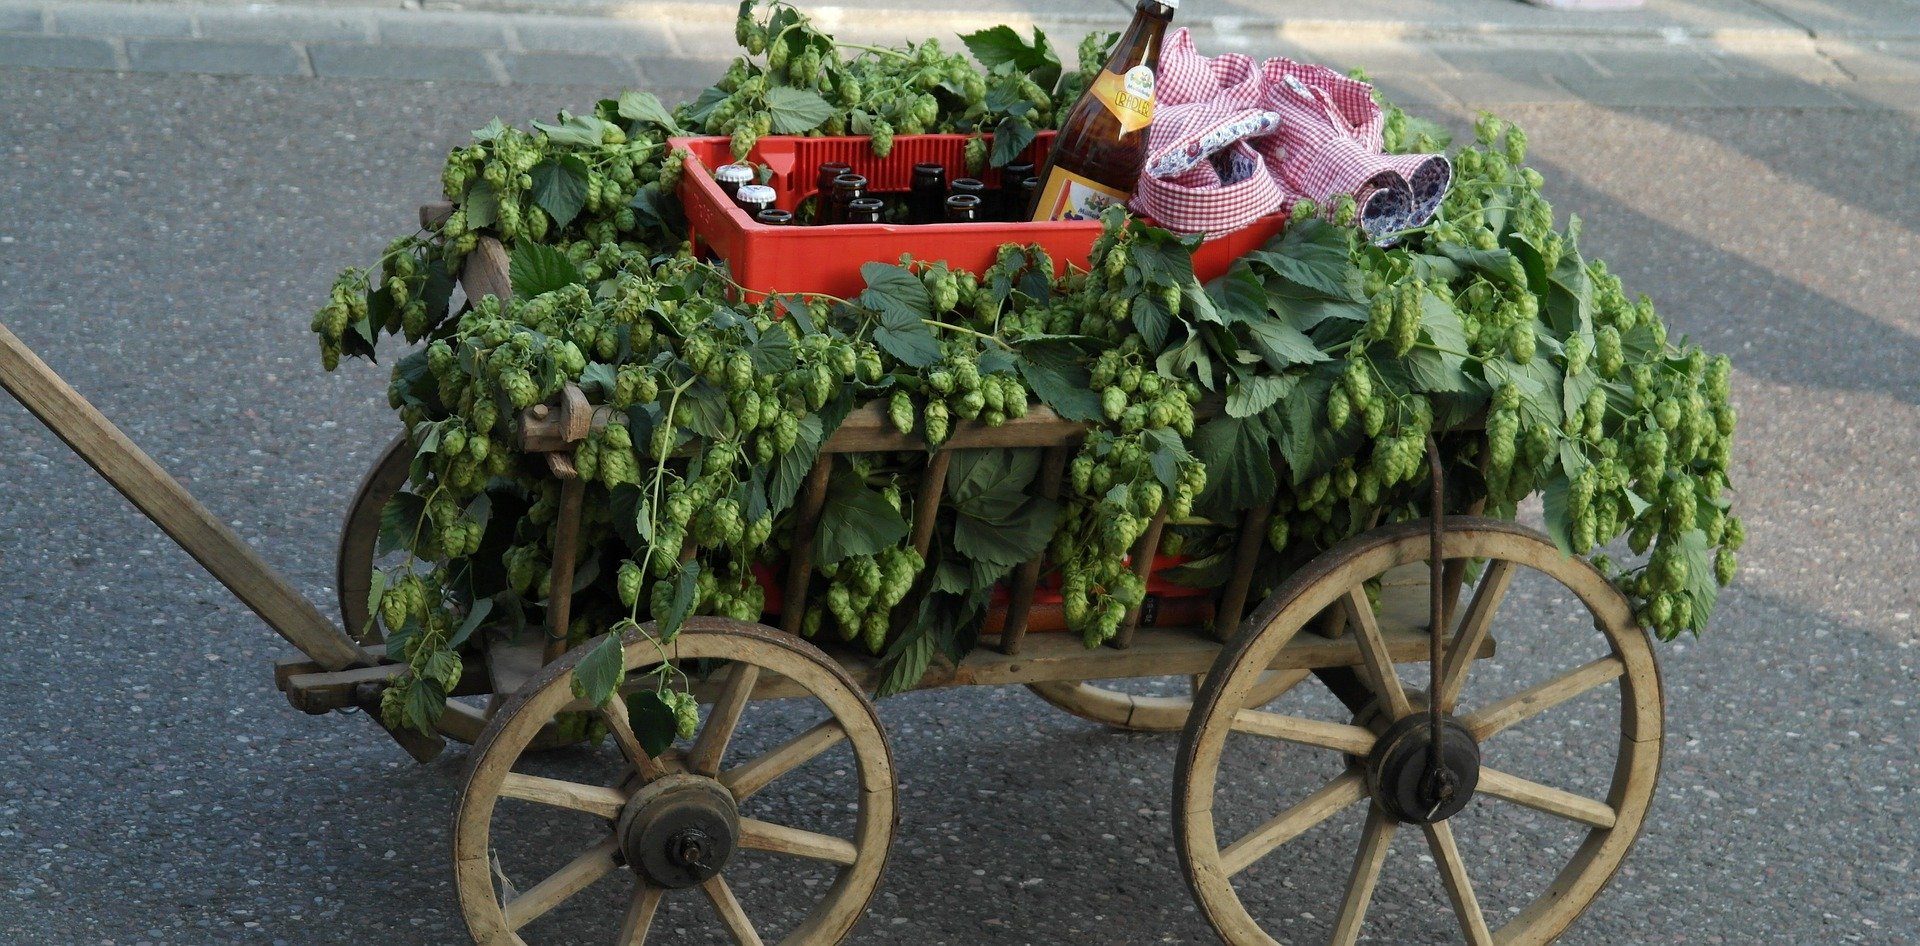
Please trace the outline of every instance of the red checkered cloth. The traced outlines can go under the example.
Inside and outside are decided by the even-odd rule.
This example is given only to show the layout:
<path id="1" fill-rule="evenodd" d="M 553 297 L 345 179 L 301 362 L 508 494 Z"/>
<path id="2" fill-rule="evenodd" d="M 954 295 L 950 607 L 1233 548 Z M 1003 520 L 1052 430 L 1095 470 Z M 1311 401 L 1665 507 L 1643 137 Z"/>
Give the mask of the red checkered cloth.
<path id="1" fill-rule="evenodd" d="M 1151 177 L 1163 179 L 1178 177 L 1219 152 L 1238 142 L 1270 135 L 1279 129 L 1281 117 L 1275 112 L 1254 108 L 1243 108 L 1225 102 L 1207 101 L 1158 107 L 1150 130 L 1146 173 Z"/>
<path id="2" fill-rule="evenodd" d="M 1282 117 L 1260 106 L 1264 95 L 1261 72 L 1252 58 L 1235 52 L 1212 58 L 1198 55 L 1186 28 L 1176 30 L 1162 49 L 1156 87 L 1156 112 L 1149 136 L 1148 159 L 1130 205 L 1174 232 L 1222 235 L 1244 227 L 1291 204 L 1292 199 L 1255 150 L 1247 144 L 1248 139 L 1271 136 Z"/>
<path id="3" fill-rule="evenodd" d="M 1370 86 L 1323 67 L 1277 58 L 1263 64 L 1265 105 L 1283 116 L 1281 133 L 1258 143 L 1270 164 L 1292 189 L 1324 203 L 1336 195 L 1352 194 L 1360 206 L 1362 227 L 1374 238 L 1424 223 L 1437 210 L 1451 180 L 1451 164 L 1440 155 L 1390 155 L 1382 153 L 1383 113 L 1372 99 Z M 1385 188 L 1400 192 L 1384 199 L 1374 196 Z"/>
<path id="4" fill-rule="evenodd" d="M 1176 29 L 1163 47 L 1156 87 L 1158 110 L 1149 141 L 1149 157 L 1132 205 L 1174 231 L 1219 234 L 1245 225 L 1267 213 L 1287 211 L 1303 195 L 1331 209 L 1335 195 L 1354 195 L 1361 227 L 1377 241 L 1431 218 L 1451 182 L 1451 167 L 1444 157 L 1432 155 L 1387 155 L 1382 152 L 1383 113 L 1373 100 L 1371 86 L 1323 67 L 1280 58 L 1256 66 L 1252 59 L 1237 52 L 1209 58 L 1196 53 L 1189 31 Z M 1261 162 L 1255 174 L 1248 171 L 1249 152 Z"/>
<path id="5" fill-rule="evenodd" d="M 1237 231 L 1268 215 L 1291 205 L 1291 199 L 1267 170 L 1263 158 L 1245 141 L 1236 141 L 1172 178 L 1143 175 L 1130 205 L 1164 227 L 1179 233 L 1198 233 L 1216 236 Z"/>
<path id="6" fill-rule="evenodd" d="M 1157 105 L 1176 105 L 1207 101 L 1224 101 L 1243 107 L 1256 107 L 1263 96 L 1261 71 L 1252 58 L 1240 53 L 1229 53 L 1216 57 L 1205 57 L 1196 52 L 1188 29 L 1177 28 L 1163 45 L 1155 91 Z"/>

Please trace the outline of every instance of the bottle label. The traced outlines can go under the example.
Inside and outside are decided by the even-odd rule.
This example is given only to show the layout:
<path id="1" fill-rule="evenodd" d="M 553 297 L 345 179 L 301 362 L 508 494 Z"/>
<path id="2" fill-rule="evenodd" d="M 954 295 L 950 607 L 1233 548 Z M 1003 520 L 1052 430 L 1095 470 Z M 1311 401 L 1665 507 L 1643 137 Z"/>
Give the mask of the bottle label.
<path id="1" fill-rule="evenodd" d="M 1155 77 L 1151 68 L 1143 64 L 1132 68 L 1123 75 L 1103 70 L 1089 90 L 1089 94 L 1101 102 L 1118 120 L 1123 134 L 1130 133 L 1146 128 L 1151 123 L 1155 107 Z"/>
<path id="2" fill-rule="evenodd" d="M 1042 185 L 1033 218 L 1035 222 L 1069 220 L 1097 220 L 1108 207 L 1125 204 L 1131 194 L 1059 167 L 1051 169 Z"/>

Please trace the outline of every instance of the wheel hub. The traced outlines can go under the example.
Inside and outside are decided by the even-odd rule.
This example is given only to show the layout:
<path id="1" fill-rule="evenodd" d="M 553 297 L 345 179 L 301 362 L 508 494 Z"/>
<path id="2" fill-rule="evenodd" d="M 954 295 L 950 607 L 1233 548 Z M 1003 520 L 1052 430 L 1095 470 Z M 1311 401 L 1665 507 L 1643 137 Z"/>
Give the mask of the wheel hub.
<path id="1" fill-rule="evenodd" d="M 676 773 L 647 784 L 628 801 L 617 823 L 616 835 L 628 866 L 648 883 L 668 889 L 681 889 L 698 885 L 721 873 L 737 849 L 739 838 L 739 815 L 733 795 L 713 779 Z"/>
<path id="2" fill-rule="evenodd" d="M 1480 749 L 1465 726 L 1450 716 L 1441 718 L 1438 769 L 1428 772 L 1432 734 L 1426 712 L 1416 712 L 1395 722 L 1382 735 L 1365 761 L 1368 788 L 1375 802 L 1391 817 L 1402 823 L 1431 824 L 1448 819 L 1466 807 L 1476 789 L 1480 768 Z"/>

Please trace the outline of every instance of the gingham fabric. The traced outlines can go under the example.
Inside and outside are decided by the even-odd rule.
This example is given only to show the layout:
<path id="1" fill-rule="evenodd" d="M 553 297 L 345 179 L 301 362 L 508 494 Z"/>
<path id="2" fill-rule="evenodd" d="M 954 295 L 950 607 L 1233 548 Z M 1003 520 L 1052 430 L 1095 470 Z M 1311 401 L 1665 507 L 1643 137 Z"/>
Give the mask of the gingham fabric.
<path id="1" fill-rule="evenodd" d="M 1257 152 L 1244 141 L 1236 141 L 1176 177 L 1162 178 L 1143 174 L 1130 206 L 1171 230 L 1182 233 L 1202 233 L 1216 236 L 1236 231 L 1291 203 Z"/>
<path id="2" fill-rule="evenodd" d="M 1149 160 L 1132 204 L 1176 232 L 1219 234 L 1246 225 L 1268 213 L 1287 211 L 1303 195 L 1330 209 L 1335 195 L 1354 195 L 1362 229 L 1377 240 L 1431 219 L 1451 182 L 1451 164 L 1438 155 L 1387 155 L 1381 152 L 1384 115 L 1372 99 L 1370 86 L 1323 67 L 1277 57 L 1257 66 L 1251 58 L 1236 52 L 1210 58 L 1197 54 L 1187 29 L 1176 29 L 1163 48 L 1156 86 L 1159 110 L 1149 141 Z M 1259 113 L 1279 115 L 1279 128 L 1266 132 Z M 1255 173 L 1246 173 L 1249 153 L 1261 162 Z"/>
<path id="3" fill-rule="evenodd" d="M 1279 129 L 1282 117 L 1275 112 L 1254 108 L 1241 108 L 1222 102 L 1194 102 L 1157 108 L 1150 130 L 1146 173 L 1153 178 L 1177 178 L 1217 153 L 1240 141 L 1270 135 Z"/>
<path id="4" fill-rule="evenodd" d="M 1371 87 L 1322 66 L 1297 63 L 1283 58 L 1268 60 L 1263 67 L 1265 105 L 1284 116 L 1280 133 L 1259 143 L 1264 155 L 1293 190 L 1324 202 L 1333 195 L 1352 194 L 1361 202 L 1363 225 L 1374 238 L 1426 222 L 1437 209 L 1451 179 L 1451 164 L 1440 155 L 1386 155 L 1380 150 L 1384 115 L 1371 98 Z M 1399 218 L 1384 212 L 1371 218 L 1376 229 L 1369 225 L 1363 192 L 1386 187 L 1401 189 L 1405 211 Z"/>

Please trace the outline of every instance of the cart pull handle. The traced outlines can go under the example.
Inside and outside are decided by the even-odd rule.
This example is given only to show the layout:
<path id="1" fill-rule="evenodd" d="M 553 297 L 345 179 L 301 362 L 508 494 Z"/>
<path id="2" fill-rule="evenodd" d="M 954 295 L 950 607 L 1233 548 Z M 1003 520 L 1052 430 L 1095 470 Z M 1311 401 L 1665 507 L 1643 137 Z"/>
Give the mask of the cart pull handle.
<path id="1" fill-rule="evenodd" d="M 374 665 L 375 661 L 245 543 L 24 344 L 4 323 L 0 323 L 0 385 L 275 631 L 328 671 Z"/>

